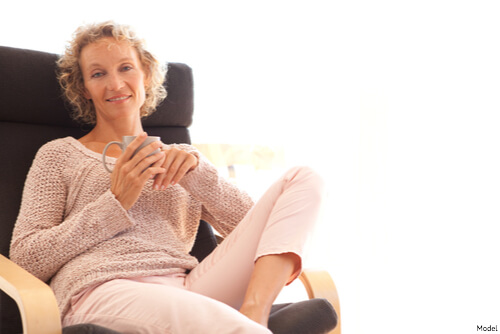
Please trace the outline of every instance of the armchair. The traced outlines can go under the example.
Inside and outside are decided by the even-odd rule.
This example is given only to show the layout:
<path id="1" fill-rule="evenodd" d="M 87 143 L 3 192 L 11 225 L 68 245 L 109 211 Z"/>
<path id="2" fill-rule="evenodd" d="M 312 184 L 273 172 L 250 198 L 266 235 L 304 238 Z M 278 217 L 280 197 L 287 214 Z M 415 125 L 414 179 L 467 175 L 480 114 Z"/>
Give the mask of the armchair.
<path id="1" fill-rule="evenodd" d="M 0 167 L 0 292 L 0 333 L 41 333 L 45 334 L 74 333 L 117 333 L 106 329 L 88 324 L 61 328 L 59 312 L 55 298 L 49 286 L 8 259 L 10 241 L 20 204 L 25 177 L 38 148 L 50 140 L 66 136 L 81 137 L 90 129 L 73 122 L 70 118 L 55 76 L 55 62 L 58 55 L 41 52 L 0 46 L 0 149 L 2 160 Z M 290 304 L 274 305 L 269 323 L 271 330 L 276 333 L 340 333 L 340 309 L 335 286 L 327 272 L 310 272 L 306 270 L 300 278 L 306 287 L 310 300 Z M 188 126 L 192 123 L 193 107 L 193 85 L 191 68 L 181 63 L 170 63 L 167 84 L 169 94 L 156 113 L 144 120 L 144 128 L 152 135 L 160 136 L 165 143 L 190 143 Z M 191 254 L 201 260 L 218 245 L 210 225 L 202 221 L 199 228 L 197 238 Z"/>

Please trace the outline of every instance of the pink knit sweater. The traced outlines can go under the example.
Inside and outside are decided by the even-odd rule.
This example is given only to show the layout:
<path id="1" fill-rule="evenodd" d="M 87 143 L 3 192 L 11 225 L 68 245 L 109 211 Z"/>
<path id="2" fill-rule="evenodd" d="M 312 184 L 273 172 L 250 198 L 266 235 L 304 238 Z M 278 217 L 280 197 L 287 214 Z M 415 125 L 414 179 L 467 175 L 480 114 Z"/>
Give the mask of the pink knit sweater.
<path id="1" fill-rule="evenodd" d="M 10 252 L 11 259 L 42 280 L 49 283 L 54 291 L 63 317 L 68 310 L 71 297 L 88 287 L 117 278 L 161 275 L 185 271 L 197 266 L 197 260 L 188 254 L 193 245 L 200 219 L 206 220 L 224 236 L 231 232 L 253 204 L 251 198 L 230 183 L 219 177 L 215 168 L 190 145 L 175 145 L 197 155 L 200 161 L 198 167 L 183 178 L 178 185 L 159 191 L 152 190 L 152 180 L 147 183 L 139 199 L 130 210 L 125 211 L 110 190 L 110 177 L 101 164 L 101 155 L 88 149 L 71 136 L 47 143 L 38 152 L 26 180 L 21 208 L 13 234 Z M 108 162 L 113 165 L 117 159 L 107 157 Z"/>

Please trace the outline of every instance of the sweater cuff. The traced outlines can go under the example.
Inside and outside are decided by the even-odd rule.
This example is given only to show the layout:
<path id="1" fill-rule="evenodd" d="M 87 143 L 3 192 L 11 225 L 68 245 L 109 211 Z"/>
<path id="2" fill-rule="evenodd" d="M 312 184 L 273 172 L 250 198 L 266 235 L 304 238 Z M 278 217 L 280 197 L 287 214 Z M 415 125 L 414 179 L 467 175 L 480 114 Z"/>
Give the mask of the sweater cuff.
<path id="1" fill-rule="evenodd" d="M 98 219 L 95 220 L 98 225 L 97 229 L 105 240 L 113 237 L 117 234 L 126 230 L 134 226 L 136 224 L 133 220 L 115 197 L 111 190 L 107 190 L 101 197 L 99 201 L 97 201 L 96 206 L 93 210 L 99 213 Z"/>
<path id="2" fill-rule="evenodd" d="M 198 166 L 194 169 L 188 173 L 180 180 L 179 184 L 185 189 L 192 194 L 192 190 L 198 190 L 202 187 L 212 186 L 218 183 L 218 173 L 216 168 L 203 156 L 199 155 Z"/>

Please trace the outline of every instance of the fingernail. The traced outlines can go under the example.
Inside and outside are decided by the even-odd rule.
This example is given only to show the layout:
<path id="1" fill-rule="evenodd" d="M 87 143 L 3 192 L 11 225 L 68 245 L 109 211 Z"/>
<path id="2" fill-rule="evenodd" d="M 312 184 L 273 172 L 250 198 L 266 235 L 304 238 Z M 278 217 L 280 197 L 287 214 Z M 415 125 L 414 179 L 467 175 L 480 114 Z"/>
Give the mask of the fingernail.
<path id="1" fill-rule="evenodd" d="M 164 185 L 162 185 L 161 188 L 162 191 L 166 189 L 166 186 Z"/>
<path id="2" fill-rule="evenodd" d="M 155 184 L 154 187 L 155 190 L 159 190 L 160 188 L 158 184 Z"/>

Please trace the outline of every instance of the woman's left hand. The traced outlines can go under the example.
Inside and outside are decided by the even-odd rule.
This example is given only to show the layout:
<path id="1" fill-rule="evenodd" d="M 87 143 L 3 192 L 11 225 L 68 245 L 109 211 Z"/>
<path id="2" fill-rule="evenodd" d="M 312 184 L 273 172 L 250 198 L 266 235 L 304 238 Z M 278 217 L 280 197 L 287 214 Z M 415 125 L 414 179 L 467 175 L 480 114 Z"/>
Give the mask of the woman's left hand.
<path id="1" fill-rule="evenodd" d="M 198 163 L 198 158 L 194 155 L 175 147 L 167 146 L 161 150 L 165 153 L 165 157 L 161 167 L 165 168 L 166 173 L 158 174 L 156 175 L 153 187 L 156 190 L 165 190 L 168 186 L 177 184 L 187 173 L 197 167 Z"/>

